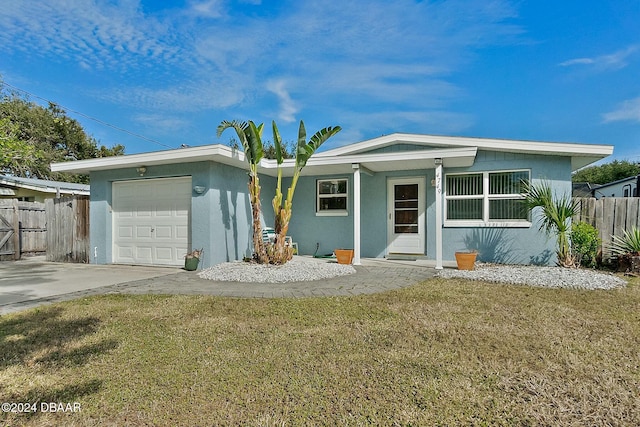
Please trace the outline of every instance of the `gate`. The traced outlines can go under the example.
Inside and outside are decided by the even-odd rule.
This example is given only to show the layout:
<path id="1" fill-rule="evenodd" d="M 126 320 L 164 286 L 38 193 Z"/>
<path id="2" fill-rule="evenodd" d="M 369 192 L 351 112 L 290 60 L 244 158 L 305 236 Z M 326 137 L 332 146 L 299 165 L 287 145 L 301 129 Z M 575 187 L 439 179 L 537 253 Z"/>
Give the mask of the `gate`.
<path id="1" fill-rule="evenodd" d="M 46 224 L 45 207 L 43 203 L 17 201 L 17 199 L 0 199 L 0 260 L 6 260 L 11 259 L 16 260 L 20 259 L 21 255 L 26 253 L 30 254 L 43 253 L 46 251 Z"/>

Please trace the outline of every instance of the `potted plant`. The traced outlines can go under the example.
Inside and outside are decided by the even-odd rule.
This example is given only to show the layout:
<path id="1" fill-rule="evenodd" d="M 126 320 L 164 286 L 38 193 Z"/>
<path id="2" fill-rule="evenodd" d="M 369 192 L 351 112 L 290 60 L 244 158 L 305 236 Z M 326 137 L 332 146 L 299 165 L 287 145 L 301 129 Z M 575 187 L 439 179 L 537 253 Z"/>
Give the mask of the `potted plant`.
<path id="1" fill-rule="evenodd" d="M 185 255 L 185 265 L 184 269 L 188 271 L 193 271 L 197 269 L 201 256 L 203 253 L 203 249 L 197 249 Z"/>
<path id="2" fill-rule="evenodd" d="M 455 254 L 458 270 L 474 270 L 475 263 L 478 253 L 475 249 L 470 251 L 456 251 Z"/>
<path id="3" fill-rule="evenodd" d="M 339 264 L 351 264 L 352 262 L 353 257 L 354 253 L 353 249 L 335 249 L 334 252 L 335 255 Z"/>

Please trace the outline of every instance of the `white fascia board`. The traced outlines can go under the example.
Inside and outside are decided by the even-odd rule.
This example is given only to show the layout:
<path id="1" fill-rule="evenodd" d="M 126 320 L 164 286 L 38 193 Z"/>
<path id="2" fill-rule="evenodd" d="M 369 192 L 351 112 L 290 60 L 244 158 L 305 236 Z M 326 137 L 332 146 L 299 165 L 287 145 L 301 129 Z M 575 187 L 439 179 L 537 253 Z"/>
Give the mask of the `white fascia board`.
<path id="1" fill-rule="evenodd" d="M 56 163 L 51 163 L 51 171 L 59 172 L 87 173 L 91 171 L 118 169 L 134 167 L 160 165 L 178 163 L 194 162 L 212 160 L 240 167 L 246 166 L 244 152 L 220 144 L 212 145 L 184 148 L 146 153 L 90 159 Z"/>
<path id="2" fill-rule="evenodd" d="M 477 151 L 477 147 L 466 147 L 462 148 L 422 150 L 397 152 L 338 156 L 329 157 L 325 156 L 311 157 L 308 162 L 309 165 L 319 166 L 324 164 L 361 163 L 372 163 L 415 160 L 427 160 L 439 158 L 471 157 L 475 158 Z"/>
<path id="3" fill-rule="evenodd" d="M 434 150 L 422 150 L 407 152 L 381 153 L 373 154 L 329 157 L 311 157 L 302 175 L 316 175 L 342 173 L 352 173 L 352 164 L 359 164 L 374 173 L 386 171 L 428 169 L 435 167 L 435 158 L 442 158 L 445 165 L 451 167 L 458 166 L 462 167 L 474 164 L 477 151 L 476 147 L 467 147 L 463 148 Z"/>
<path id="4" fill-rule="evenodd" d="M 185 148 L 138 154 L 91 159 L 50 164 L 52 171 L 61 172 L 87 173 L 91 171 L 96 171 L 180 163 L 204 161 L 213 161 L 226 164 L 244 169 L 249 169 L 243 152 L 219 144 L 217 145 Z M 325 166 L 348 165 L 349 170 L 352 163 L 361 163 L 374 164 L 434 159 L 436 158 L 475 157 L 477 149 L 473 146 L 453 149 L 439 149 L 404 152 L 384 153 L 329 157 L 313 155 L 306 164 L 316 170 Z M 274 177 L 277 173 L 277 162 L 272 159 L 262 159 L 259 168 L 260 173 Z M 283 176 L 290 176 L 294 173 L 295 159 L 285 159 L 282 165 Z"/>
<path id="5" fill-rule="evenodd" d="M 612 154 L 613 146 L 609 145 L 566 143 L 546 142 L 515 140 L 460 137 L 394 133 L 377 138 L 319 153 L 319 156 L 338 156 L 358 153 L 396 144 L 404 143 L 431 146 L 464 147 L 470 147 L 474 146 L 483 149 L 508 152 L 517 152 L 537 154 L 553 154 L 557 155 L 597 157 L 602 158 Z"/>

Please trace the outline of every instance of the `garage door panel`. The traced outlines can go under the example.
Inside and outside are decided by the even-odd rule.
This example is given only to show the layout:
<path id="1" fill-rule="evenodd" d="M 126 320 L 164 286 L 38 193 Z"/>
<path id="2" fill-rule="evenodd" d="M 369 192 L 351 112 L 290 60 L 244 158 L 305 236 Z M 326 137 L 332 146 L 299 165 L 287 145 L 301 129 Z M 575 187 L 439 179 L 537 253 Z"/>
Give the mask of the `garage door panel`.
<path id="1" fill-rule="evenodd" d="M 175 257 L 175 252 L 174 248 L 170 247 L 156 247 L 155 250 L 155 256 L 159 263 L 168 263 L 172 261 Z"/>
<path id="2" fill-rule="evenodd" d="M 133 236 L 133 227 L 129 226 L 119 226 L 117 230 L 117 236 L 122 239 L 123 238 L 132 238 Z"/>
<path id="3" fill-rule="evenodd" d="M 151 263 L 153 258 L 152 259 L 153 247 L 149 246 L 136 245 L 135 250 L 135 254 L 136 262 L 142 262 Z"/>
<path id="4" fill-rule="evenodd" d="M 180 239 L 188 239 L 188 227 L 184 226 L 178 226 L 176 227 L 175 228 L 175 236 Z"/>
<path id="5" fill-rule="evenodd" d="M 191 198 L 191 177 L 176 178 L 148 179 L 113 183 L 112 190 L 114 230 L 113 241 L 114 262 L 167 265 L 184 265 L 184 256 L 188 250 L 190 241 L 189 225 Z"/>
<path id="6" fill-rule="evenodd" d="M 152 227 L 150 226 L 136 226 L 135 229 L 135 237 L 138 239 L 151 238 L 152 236 Z"/>
<path id="7" fill-rule="evenodd" d="M 173 228 L 172 226 L 158 226 L 155 230 L 156 235 L 155 237 L 159 239 L 171 239 L 175 236 L 172 232 Z"/>
<path id="8" fill-rule="evenodd" d="M 128 246 L 120 246 L 118 249 L 118 257 L 123 258 L 127 258 L 133 260 L 133 248 Z"/>

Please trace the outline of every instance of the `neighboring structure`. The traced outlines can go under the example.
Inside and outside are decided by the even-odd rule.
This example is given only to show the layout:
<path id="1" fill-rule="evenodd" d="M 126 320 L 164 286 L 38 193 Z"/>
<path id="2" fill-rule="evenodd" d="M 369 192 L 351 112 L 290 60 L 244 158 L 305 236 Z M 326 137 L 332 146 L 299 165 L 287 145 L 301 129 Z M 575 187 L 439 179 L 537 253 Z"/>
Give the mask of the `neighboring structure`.
<path id="1" fill-rule="evenodd" d="M 593 193 L 592 186 L 587 182 L 580 182 L 578 183 L 572 183 L 572 196 L 579 198 L 589 198 L 593 197 Z"/>
<path id="2" fill-rule="evenodd" d="M 0 175 L 0 198 L 17 199 L 20 201 L 39 202 L 44 202 L 45 199 L 69 195 L 90 195 L 90 186 L 85 184 L 72 183 L 8 176 Z"/>
<path id="3" fill-rule="evenodd" d="M 539 223 L 522 207 L 522 180 L 549 182 L 557 194 L 571 194 L 571 172 L 604 158 L 613 152 L 613 146 L 451 137 L 409 134 L 393 134 L 315 154 L 308 162 L 297 185 L 289 231 L 301 254 L 330 253 L 336 248 L 354 248 L 354 263 L 359 264 L 361 257 L 419 257 L 431 260 L 438 269 L 453 262 L 455 251 L 476 249 L 480 260 L 505 263 L 553 263 L 555 259 L 555 241 L 539 231 Z M 205 248 L 204 267 L 249 256 L 252 250 L 251 211 L 247 192 L 248 166 L 242 152 L 222 145 L 209 145 L 165 151 L 52 164 L 52 170 L 91 174 L 91 251 L 96 263 L 133 263 L 167 265 L 181 265 L 185 254 L 193 248 Z M 266 226 L 274 224 L 271 205 L 276 183 L 276 161 L 264 159 L 261 164 L 262 207 Z M 293 172 L 293 159 L 283 163 L 285 189 Z"/>
<path id="4" fill-rule="evenodd" d="M 592 197 L 599 199 L 605 197 L 639 197 L 638 188 L 640 188 L 640 175 L 626 178 L 605 184 L 593 186 L 591 190 Z"/>

